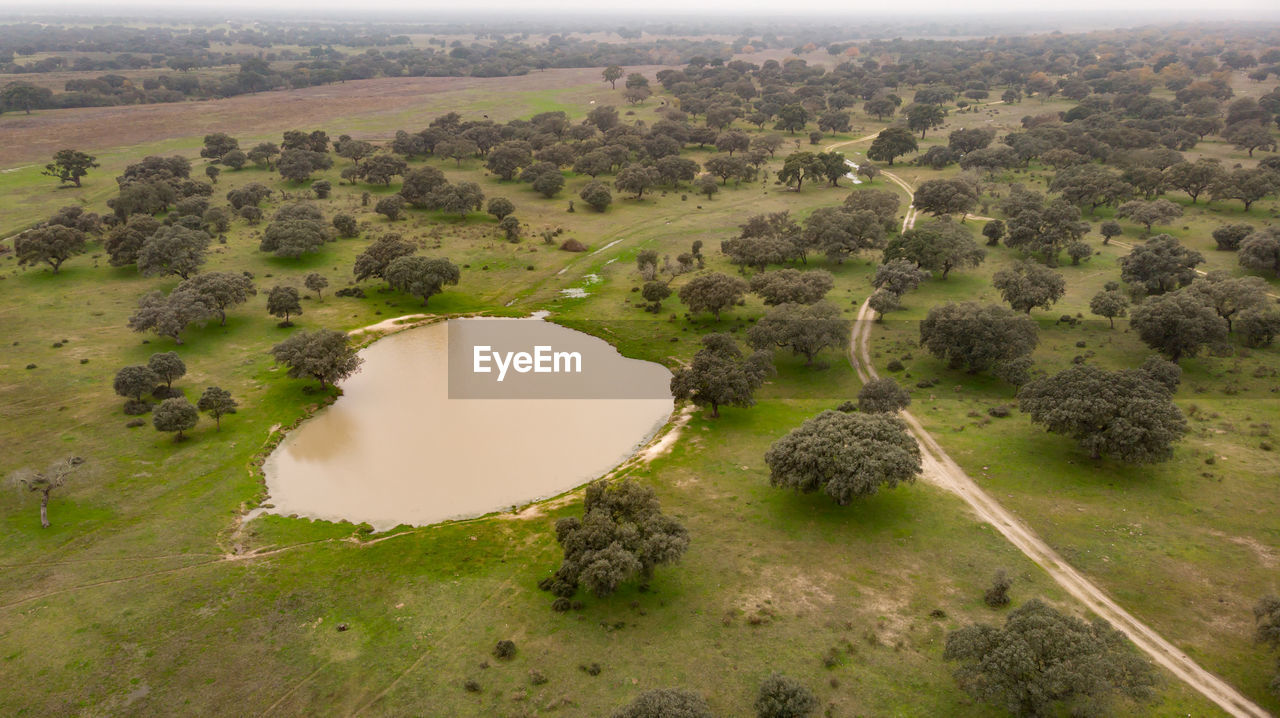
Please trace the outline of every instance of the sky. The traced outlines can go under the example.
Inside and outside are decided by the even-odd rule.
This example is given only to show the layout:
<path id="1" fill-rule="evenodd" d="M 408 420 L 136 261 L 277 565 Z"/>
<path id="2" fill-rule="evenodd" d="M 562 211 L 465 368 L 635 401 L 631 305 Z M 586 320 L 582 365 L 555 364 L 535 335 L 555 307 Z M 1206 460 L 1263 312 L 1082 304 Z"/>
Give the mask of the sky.
<path id="1" fill-rule="evenodd" d="M 220 9 L 241 11 L 266 10 L 275 15 L 293 12 L 306 16 L 319 12 L 352 12 L 395 13 L 418 19 L 458 12 L 553 15 L 558 13 L 643 15 L 654 14 L 754 16 L 855 15 L 985 14 L 994 13 L 1018 14 L 1099 12 L 1113 14 L 1138 12 L 1150 16 L 1149 22 L 1195 16 L 1214 18 L 1253 13 L 1280 19 L 1280 3 L 1275 0 L 1059 0 L 1050 3 L 1021 0 L 917 0 L 892 3 L 843 0 L 645 0 L 625 2 L 602 0 L 475 0 L 465 3 L 430 0 L 365 0 L 354 4 L 349 0 L 226 0 L 40 0 L 0 0 L 0 12 L 40 12 L 85 10 L 94 14 L 116 14 L 128 12 L 127 8 L 157 8 L 170 16 L 183 10 L 206 11 Z"/>

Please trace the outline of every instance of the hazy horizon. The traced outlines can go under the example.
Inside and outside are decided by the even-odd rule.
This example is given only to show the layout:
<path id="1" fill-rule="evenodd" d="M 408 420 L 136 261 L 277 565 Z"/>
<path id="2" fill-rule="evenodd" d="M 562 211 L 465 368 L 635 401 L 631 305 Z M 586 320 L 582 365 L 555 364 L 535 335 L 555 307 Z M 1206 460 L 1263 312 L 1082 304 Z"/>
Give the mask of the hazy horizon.
<path id="1" fill-rule="evenodd" d="M 278 0 L 267 7 L 251 0 L 201 1 L 174 6 L 171 0 L 131 0 L 127 4 L 105 0 L 50 0 L 43 2 L 0 2 L 0 16 L 26 15 L 47 16 L 83 13 L 89 18 L 127 17 L 143 11 L 161 18 L 228 13 L 242 16 L 287 17 L 318 20 L 359 17 L 374 20 L 397 19 L 423 21 L 468 18 L 491 19 L 494 15 L 543 18 L 559 16 L 641 18 L 723 18 L 736 16 L 745 20 L 772 18 L 812 19 L 819 18 L 870 18 L 977 17 L 996 15 L 1009 18 L 1102 18 L 1140 15 L 1139 20 L 1151 24 L 1195 18 L 1241 19 L 1280 18 L 1280 6 L 1272 0 L 1221 0 L 1209 6 L 1188 0 L 1079 0 L 1068 7 L 1030 10 L 1021 0 L 983 0 L 960 6 L 946 0 L 924 0 L 887 10 L 881 7 L 868 9 L 833 0 L 810 0 L 787 4 L 784 10 L 777 2 L 761 0 L 692 4 L 675 0 L 653 0 L 642 6 L 603 6 L 589 0 L 561 0 L 536 4 L 507 0 L 490 0 L 461 11 L 453 4 L 415 2 L 411 0 L 375 0 L 356 7 L 341 0 Z"/>

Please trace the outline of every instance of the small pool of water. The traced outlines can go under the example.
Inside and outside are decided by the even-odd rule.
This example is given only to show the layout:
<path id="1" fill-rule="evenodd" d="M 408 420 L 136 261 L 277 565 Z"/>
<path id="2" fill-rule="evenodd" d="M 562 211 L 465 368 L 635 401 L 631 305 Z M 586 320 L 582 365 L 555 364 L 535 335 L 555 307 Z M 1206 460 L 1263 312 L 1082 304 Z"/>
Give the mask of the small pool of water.
<path id="1" fill-rule="evenodd" d="M 667 398 L 625 399 L 450 399 L 448 383 L 448 329 L 446 321 L 408 330 L 377 341 L 361 352 L 365 362 L 360 372 L 342 383 L 342 397 L 291 432 L 269 457 L 264 466 L 272 513 L 368 523 L 381 530 L 400 524 L 422 525 L 485 514 L 559 494 L 603 475 L 635 453 L 667 422 L 674 404 L 666 387 L 671 374 L 657 364 L 621 357 L 605 341 L 535 318 L 537 334 L 553 344 L 571 335 L 576 342 L 599 342 L 598 351 L 613 352 L 610 358 L 651 391 L 636 393 Z"/>

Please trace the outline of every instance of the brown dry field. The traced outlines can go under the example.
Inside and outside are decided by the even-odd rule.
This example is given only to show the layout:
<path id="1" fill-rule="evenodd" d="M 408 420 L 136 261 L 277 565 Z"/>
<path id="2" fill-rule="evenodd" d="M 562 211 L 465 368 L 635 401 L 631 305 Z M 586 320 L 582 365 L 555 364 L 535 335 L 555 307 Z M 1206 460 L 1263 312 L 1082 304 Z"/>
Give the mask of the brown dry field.
<path id="1" fill-rule="evenodd" d="M 80 108 L 0 115 L 0 169 L 47 159 L 56 150 L 67 147 L 93 151 L 219 132 L 243 135 L 275 133 L 292 127 L 313 128 L 337 118 L 367 117 L 423 109 L 439 115 L 449 110 L 431 98 L 443 92 L 474 90 L 489 93 L 543 91 L 573 87 L 600 81 L 600 68 L 577 68 L 535 72 L 522 76 L 495 78 L 454 77 L 382 78 L 293 90 L 275 91 L 216 100 L 95 108 Z M 639 66 L 627 68 L 651 76 L 661 66 Z"/>

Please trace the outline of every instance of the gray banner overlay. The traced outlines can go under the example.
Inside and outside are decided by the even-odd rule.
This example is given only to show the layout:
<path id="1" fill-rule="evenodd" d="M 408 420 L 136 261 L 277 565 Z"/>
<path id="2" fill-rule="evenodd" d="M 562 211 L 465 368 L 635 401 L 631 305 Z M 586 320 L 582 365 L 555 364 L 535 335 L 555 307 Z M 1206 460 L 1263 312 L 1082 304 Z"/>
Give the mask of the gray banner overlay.
<path id="1" fill-rule="evenodd" d="M 450 399 L 669 399 L 671 373 L 659 364 L 624 357 L 604 340 L 539 319 L 476 318 L 449 320 L 448 325 L 448 386 Z"/>

